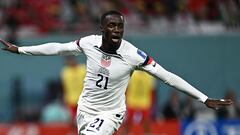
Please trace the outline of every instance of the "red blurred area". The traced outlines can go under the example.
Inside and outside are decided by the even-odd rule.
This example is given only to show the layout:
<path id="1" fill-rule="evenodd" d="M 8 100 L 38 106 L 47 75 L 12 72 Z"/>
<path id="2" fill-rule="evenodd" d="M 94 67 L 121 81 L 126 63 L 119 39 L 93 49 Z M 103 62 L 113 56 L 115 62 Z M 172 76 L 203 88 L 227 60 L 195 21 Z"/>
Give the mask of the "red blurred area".
<path id="1" fill-rule="evenodd" d="M 18 123 L 16 124 L 0 124 L 0 135 L 7 135 L 11 134 L 20 135 L 72 135 L 76 134 L 77 135 L 77 129 L 72 129 L 72 127 L 70 125 L 66 124 L 60 124 L 56 123 L 50 124 L 46 124 L 28 123 Z"/>
<path id="2" fill-rule="evenodd" d="M 54 124 L 46 124 L 28 123 L 18 123 L 14 124 L 0 124 L 0 135 L 7 135 L 11 134 L 20 135 L 77 135 L 77 129 L 75 128 L 73 129 L 70 125 L 66 124 L 52 123 Z M 172 135 L 176 135 L 180 134 L 180 126 L 179 121 L 175 120 L 171 121 L 168 121 L 154 122 L 150 124 L 150 134 L 157 134 Z M 134 135 L 143 135 L 144 133 L 143 126 L 139 124 L 135 124 L 134 126 L 133 124 L 131 129 L 127 134 L 124 130 L 124 125 L 121 126 L 119 130 L 115 135 L 125 135 L 129 134 Z"/>
<path id="3" fill-rule="evenodd" d="M 180 121 L 176 120 L 169 120 L 165 121 L 161 121 L 155 122 L 150 123 L 150 132 L 147 134 L 154 134 L 171 135 L 179 135 L 180 133 Z M 130 131 L 127 133 L 126 133 L 124 128 L 124 124 L 123 124 L 115 135 L 128 135 L 126 134 L 135 135 L 145 135 L 143 125 L 139 124 L 133 124 L 131 127 Z"/>

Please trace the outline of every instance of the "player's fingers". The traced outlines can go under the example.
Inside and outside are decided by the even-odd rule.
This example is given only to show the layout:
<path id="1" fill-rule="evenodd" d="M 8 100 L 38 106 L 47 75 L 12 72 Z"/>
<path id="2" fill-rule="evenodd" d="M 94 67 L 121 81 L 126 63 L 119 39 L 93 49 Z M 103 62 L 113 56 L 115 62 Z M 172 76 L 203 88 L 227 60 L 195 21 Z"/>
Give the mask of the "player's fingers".
<path id="1" fill-rule="evenodd" d="M 8 47 L 11 45 L 7 42 L 1 39 L 0 38 L 0 42 L 5 46 Z M 4 48 L 5 48 L 6 47 L 4 47 Z"/>
<path id="2" fill-rule="evenodd" d="M 217 110 L 218 110 L 226 107 L 233 104 L 233 101 L 231 100 L 220 100 L 217 105 L 212 109 Z"/>
<path id="3" fill-rule="evenodd" d="M 218 104 L 225 105 L 229 105 L 233 104 L 233 101 L 230 99 L 220 99 L 220 103 Z"/>
<path id="4" fill-rule="evenodd" d="M 2 46 L 0 46 L 1 50 L 9 51 L 10 49 L 13 45 L 10 43 L 1 39 L 0 38 L 0 43 L 2 43 Z"/>
<path id="5" fill-rule="evenodd" d="M 0 39 L 0 42 L 3 44 L 5 44 L 4 40 Z"/>
<path id="6" fill-rule="evenodd" d="M 222 108 L 226 107 L 232 104 L 233 104 L 232 100 L 228 100 L 224 99 L 225 100 L 222 99 L 220 100 L 215 104 L 213 108 L 214 110 L 218 110 Z"/>

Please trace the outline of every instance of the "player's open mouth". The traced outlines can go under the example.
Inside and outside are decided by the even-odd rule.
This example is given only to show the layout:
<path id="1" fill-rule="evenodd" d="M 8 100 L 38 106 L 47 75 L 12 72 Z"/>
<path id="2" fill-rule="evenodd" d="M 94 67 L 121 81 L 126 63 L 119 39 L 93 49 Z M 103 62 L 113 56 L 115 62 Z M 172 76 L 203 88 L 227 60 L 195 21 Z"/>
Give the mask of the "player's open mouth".
<path id="1" fill-rule="evenodd" d="M 113 36 L 112 39 L 113 42 L 119 42 L 120 38 L 119 36 Z"/>

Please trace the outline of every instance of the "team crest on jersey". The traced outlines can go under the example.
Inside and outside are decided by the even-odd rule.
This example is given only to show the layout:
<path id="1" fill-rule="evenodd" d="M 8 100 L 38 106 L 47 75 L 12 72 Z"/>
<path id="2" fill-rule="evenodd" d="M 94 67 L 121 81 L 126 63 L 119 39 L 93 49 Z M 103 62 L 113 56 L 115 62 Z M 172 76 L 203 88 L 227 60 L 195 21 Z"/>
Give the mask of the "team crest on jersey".
<path id="1" fill-rule="evenodd" d="M 101 65 L 104 67 L 109 67 L 111 63 L 111 56 L 105 55 L 103 53 L 101 60 Z"/>
<path id="2" fill-rule="evenodd" d="M 137 51 L 138 55 L 139 55 L 144 59 L 148 58 L 147 57 L 147 54 L 139 49 Z"/>

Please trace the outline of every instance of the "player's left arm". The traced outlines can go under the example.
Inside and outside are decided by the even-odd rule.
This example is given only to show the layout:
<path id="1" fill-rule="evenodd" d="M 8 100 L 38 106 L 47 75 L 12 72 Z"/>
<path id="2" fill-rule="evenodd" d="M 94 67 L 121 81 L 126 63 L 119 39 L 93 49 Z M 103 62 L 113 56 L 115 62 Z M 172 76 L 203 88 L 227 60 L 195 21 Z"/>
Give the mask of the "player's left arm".
<path id="1" fill-rule="evenodd" d="M 183 79 L 180 77 L 168 71 L 161 66 L 150 57 L 148 55 L 144 62 L 141 66 L 142 69 L 148 72 L 161 80 L 165 83 L 193 97 L 203 103 L 208 107 L 210 108 L 217 109 L 221 107 L 227 106 L 232 104 L 233 103 L 232 100 L 228 99 L 212 99 L 207 96 L 191 85 Z"/>

